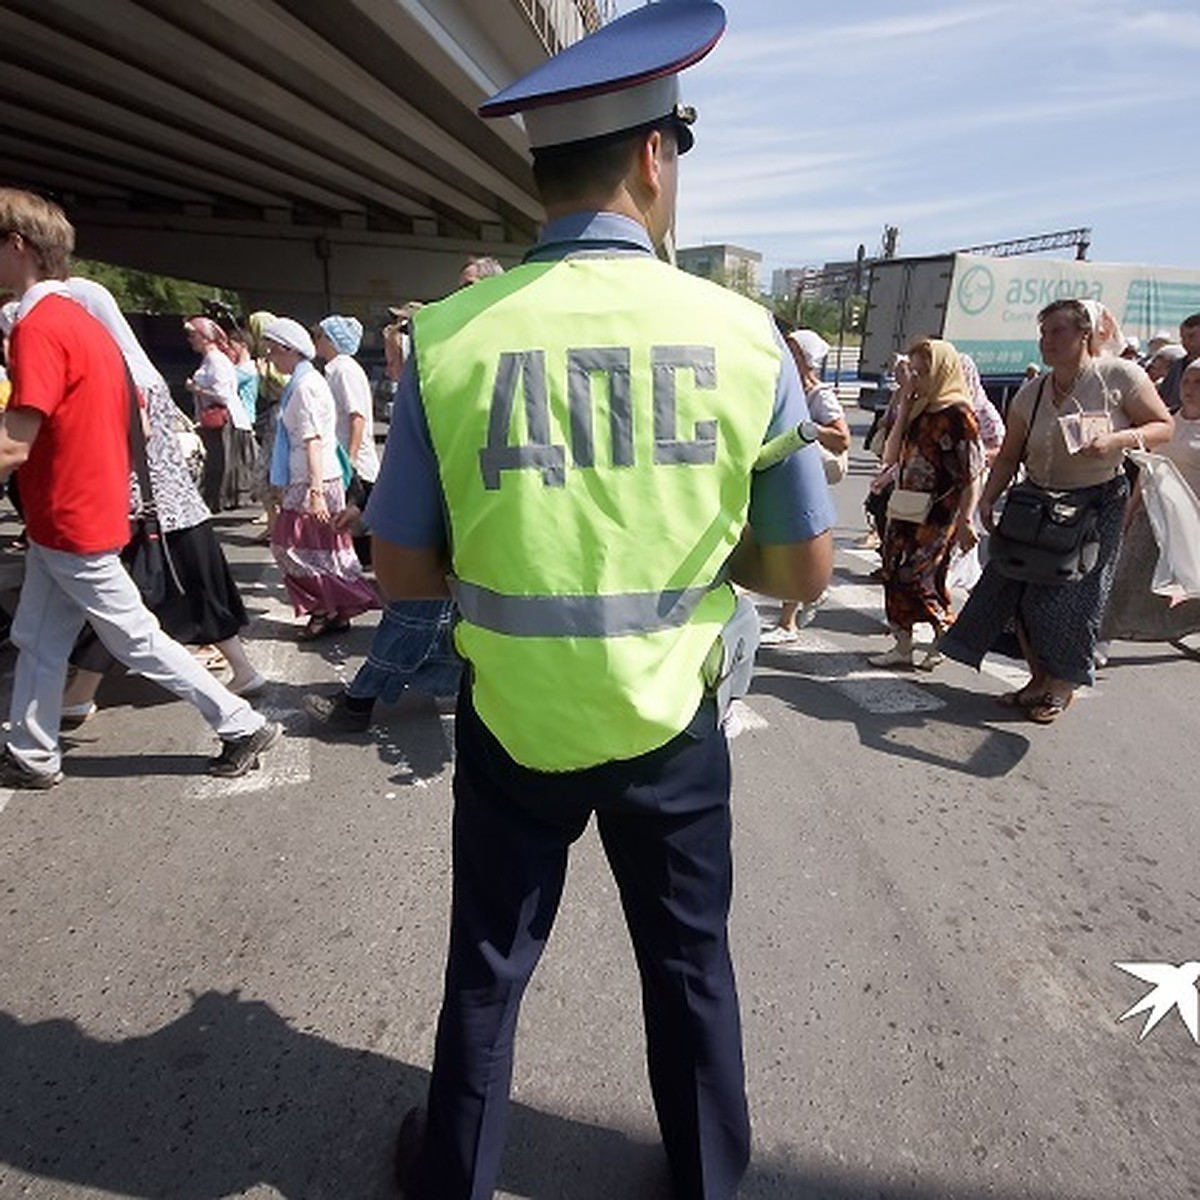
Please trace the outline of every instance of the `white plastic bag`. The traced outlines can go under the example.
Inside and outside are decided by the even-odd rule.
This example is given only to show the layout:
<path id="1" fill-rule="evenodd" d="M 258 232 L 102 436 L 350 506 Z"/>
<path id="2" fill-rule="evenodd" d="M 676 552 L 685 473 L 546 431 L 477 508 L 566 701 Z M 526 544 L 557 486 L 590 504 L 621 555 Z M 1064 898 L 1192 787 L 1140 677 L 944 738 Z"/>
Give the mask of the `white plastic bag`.
<path id="1" fill-rule="evenodd" d="M 958 589 L 969 592 L 980 579 L 982 573 L 977 544 L 965 553 L 956 545 L 952 551 L 947 576 L 947 586 L 951 589 Z"/>
<path id="2" fill-rule="evenodd" d="M 1159 555 L 1150 590 L 1177 602 L 1200 597 L 1200 502 L 1174 463 L 1166 457 L 1143 451 L 1131 451 L 1128 456 L 1139 466 L 1143 501 L 1152 531 L 1159 548 Z"/>

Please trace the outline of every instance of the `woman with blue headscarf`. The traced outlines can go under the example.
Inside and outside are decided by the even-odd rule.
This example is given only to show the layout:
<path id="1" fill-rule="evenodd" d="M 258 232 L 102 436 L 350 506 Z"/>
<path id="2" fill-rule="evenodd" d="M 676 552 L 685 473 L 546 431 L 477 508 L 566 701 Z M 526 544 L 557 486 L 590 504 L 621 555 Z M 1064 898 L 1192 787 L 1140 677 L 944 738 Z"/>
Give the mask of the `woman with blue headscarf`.
<path id="1" fill-rule="evenodd" d="M 361 323 L 353 316 L 331 315 L 320 321 L 314 333 L 316 353 L 325 362 L 324 373 L 336 406 L 336 432 L 338 441 L 352 468 L 353 474 L 346 499 L 361 510 L 365 507 L 380 467 L 374 436 L 372 391 L 366 371 L 354 357 L 361 343 L 363 331 Z M 370 537 L 354 537 L 355 549 L 363 566 L 370 566 Z"/>

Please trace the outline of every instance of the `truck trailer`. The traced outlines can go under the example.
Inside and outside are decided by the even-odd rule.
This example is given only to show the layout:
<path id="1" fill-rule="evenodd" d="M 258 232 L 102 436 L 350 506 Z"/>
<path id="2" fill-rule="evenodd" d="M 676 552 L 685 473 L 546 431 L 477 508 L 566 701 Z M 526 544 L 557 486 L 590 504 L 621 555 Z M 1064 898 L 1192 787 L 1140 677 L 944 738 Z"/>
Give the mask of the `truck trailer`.
<path id="1" fill-rule="evenodd" d="M 952 253 L 947 255 L 876 260 L 872 265 L 859 370 L 860 378 L 877 381 L 887 373 L 893 355 L 921 336 L 943 337 L 974 358 L 992 399 L 1004 402 L 1019 383 L 1029 362 L 1041 365 L 1036 314 L 1055 299 L 1071 297 L 1101 301 L 1112 311 L 1126 335 L 1138 336 L 1144 343 L 1161 329 L 1176 337 L 1181 319 L 1200 311 L 1200 271 L 1166 267 Z"/>

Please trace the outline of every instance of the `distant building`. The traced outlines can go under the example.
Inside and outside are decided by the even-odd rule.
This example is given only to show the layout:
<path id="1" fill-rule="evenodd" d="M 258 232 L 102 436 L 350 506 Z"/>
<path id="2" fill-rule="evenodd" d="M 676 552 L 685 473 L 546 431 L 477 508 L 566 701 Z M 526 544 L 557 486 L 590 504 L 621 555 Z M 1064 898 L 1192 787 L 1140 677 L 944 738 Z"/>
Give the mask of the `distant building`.
<path id="1" fill-rule="evenodd" d="M 750 295 L 757 295 L 760 289 L 760 277 L 763 255 L 758 252 L 728 244 L 707 244 L 699 247 L 679 248 L 676 255 L 678 268 L 695 275 L 712 280 L 739 292 Z"/>
<path id="2" fill-rule="evenodd" d="M 836 262 L 828 262 L 818 271 L 814 273 L 806 292 L 807 298 L 825 300 L 840 300 L 844 294 L 856 294 L 855 281 L 858 264 L 855 260 Z M 869 278 L 869 266 L 863 266 L 859 290 L 865 291 Z"/>
<path id="3" fill-rule="evenodd" d="M 772 275 L 771 296 L 776 299 L 784 299 L 794 297 L 801 286 L 814 275 L 820 273 L 821 268 L 812 266 L 775 269 Z"/>

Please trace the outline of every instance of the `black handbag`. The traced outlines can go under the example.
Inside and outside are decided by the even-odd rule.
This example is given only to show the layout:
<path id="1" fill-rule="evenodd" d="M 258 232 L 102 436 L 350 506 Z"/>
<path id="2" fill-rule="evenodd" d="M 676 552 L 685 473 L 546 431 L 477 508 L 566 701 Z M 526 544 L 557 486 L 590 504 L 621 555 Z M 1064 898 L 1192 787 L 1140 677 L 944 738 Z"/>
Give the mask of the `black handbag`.
<path id="1" fill-rule="evenodd" d="M 141 514 L 131 521 L 131 536 L 121 555 L 122 561 L 148 608 L 154 609 L 164 601 L 168 594 L 168 580 L 172 580 L 178 592 L 183 590 L 174 569 L 158 518 L 149 476 L 145 441 L 136 389 L 127 368 L 127 385 L 130 401 L 129 431 L 128 436 L 131 462 L 137 478 L 141 499 Z"/>
<path id="2" fill-rule="evenodd" d="M 1049 585 L 1074 583 L 1088 575 L 1096 566 L 1099 555 L 1099 508 L 1107 485 L 1062 491 L 1046 489 L 1027 481 L 1010 488 L 998 523 L 989 542 L 988 560 L 1005 577 L 1022 581 Z"/>
<path id="3" fill-rule="evenodd" d="M 121 556 L 127 571 L 132 578 L 147 607 L 153 610 L 166 599 L 168 572 L 165 544 L 156 514 L 143 512 L 134 522 L 131 537 Z"/>
<path id="4" fill-rule="evenodd" d="M 1099 557 L 1099 514 L 1108 484 L 1069 490 L 1046 489 L 1027 480 L 1009 487 L 999 520 L 989 540 L 988 561 L 1006 578 L 1043 585 L 1077 583 L 1094 569 Z M 1031 430 L 1046 385 L 1043 378 L 1030 421 Z"/>

